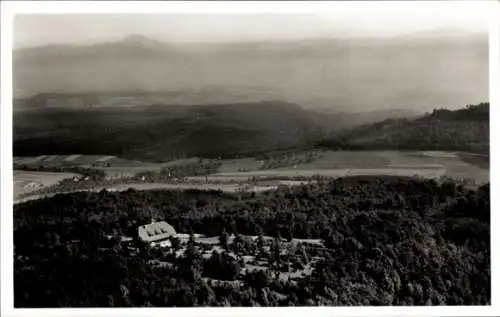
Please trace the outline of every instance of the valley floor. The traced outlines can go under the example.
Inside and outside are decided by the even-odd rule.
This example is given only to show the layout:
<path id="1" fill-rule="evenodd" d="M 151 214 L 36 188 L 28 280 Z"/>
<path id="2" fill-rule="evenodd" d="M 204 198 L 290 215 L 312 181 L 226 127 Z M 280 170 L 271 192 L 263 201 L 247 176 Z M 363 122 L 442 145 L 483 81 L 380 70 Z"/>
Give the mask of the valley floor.
<path id="1" fill-rule="evenodd" d="M 427 151 L 410 152 L 406 151 L 316 151 L 287 152 L 271 155 L 264 159 L 246 158 L 217 161 L 218 169 L 205 175 L 187 176 L 178 179 L 170 177 L 157 180 L 146 179 L 135 176 L 145 172 L 158 173 L 165 168 L 176 168 L 205 161 L 198 158 L 183 159 L 164 163 L 152 163 L 129 161 L 111 156 L 87 156 L 81 155 L 59 156 L 22 157 L 14 158 L 15 165 L 52 167 L 73 166 L 97 169 L 104 172 L 106 177 L 100 181 L 78 179 L 69 187 L 63 188 L 57 185 L 63 180 L 78 177 L 77 173 L 51 172 L 35 172 L 27 170 L 14 170 L 14 198 L 16 203 L 53 195 L 57 193 L 89 190 L 98 191 L 103 189 L 120 191 L 132 188 L 139 190 L 160 189 L 190 189 L 219 190 L 233 192 L 242 190 L 259 191 L 275 188 L 280 185 L 297 185 L 318 176 L 332 178 L 351 176 L 384 175 L 435 178 L 449 177 L 460 180 L 466 180 L 470 183 L 481 184 L 489 181 L 489 158 L 481 155 L 455 152 Z"/>

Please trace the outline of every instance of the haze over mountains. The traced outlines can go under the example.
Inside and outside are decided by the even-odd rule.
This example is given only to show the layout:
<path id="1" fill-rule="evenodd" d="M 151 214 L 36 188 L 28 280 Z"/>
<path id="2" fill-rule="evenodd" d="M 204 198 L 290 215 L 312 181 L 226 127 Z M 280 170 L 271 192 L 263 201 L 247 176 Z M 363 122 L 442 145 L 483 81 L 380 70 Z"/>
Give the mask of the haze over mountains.
<path id="1" fill-rule="evenodd" d="M 325 110 L 337 112 L 352 112 L 397 109 L 411 109 L 423 112 L 442 107 L 455 108 L 488 100 L 488 51 L 487 36 L 475 35 L 443 37 L 431 37 L 420 34 L 413 37 L 377 39 L 368 38 L 235 43 L 169 43 L 157 41 L 140 35 L 132 35 L 119 41 L 80 46 L 74 45 L 53 45 L 15 50 L 13 56 L 15 98 L 27 98 L 43 93 L 82 93 L 137 92 L 176 93 L 176 98 L 162 97 L 154 104 L 188 104 L 267 101 L 276 100 L 298 104 L 305 109 Z M 16 105 L 27 104 L 18 101 Z"/>

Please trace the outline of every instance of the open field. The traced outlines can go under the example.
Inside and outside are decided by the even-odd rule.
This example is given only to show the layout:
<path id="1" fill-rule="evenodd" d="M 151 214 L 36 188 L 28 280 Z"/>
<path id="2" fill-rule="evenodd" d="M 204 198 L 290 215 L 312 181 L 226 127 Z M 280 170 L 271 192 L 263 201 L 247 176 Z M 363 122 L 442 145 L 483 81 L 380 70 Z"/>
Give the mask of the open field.
<path id="1" fill-rule="evenodd" d="M 333 170 L 348 169 L 347 175 L 358 175 L 365 172 L 370 174 L 381 172 L 399 175 L 406 174 L 401 170 L 408 169 L 410 174 L 432 175 L 431 169 L 435 169 L 438 174 L 445 170 L 444 176 L 456 178 L 468 178 L 480 183 L 489 181 L 489 158 L 483 155 L 459 152 L 427 151 L 424 152 L 414 151 L 324 151 L 319 159 L 305 164 L 299 164 L 293 169 L 308 171 L 315 170 L 324 175 L 324 170 Z M 289 167 L 276 169 L 288 173 Z"/>
<path id="2" fill-rule="evenodd" d="M 154 172 L 160 172 L 163 166 L 159 165 L 145 165 L 143 166 L 127 166 L 129 167 L 124 166 L 96 167 L 94 168 L 104 171 L 106 174 L 106 179 L 116 179 L 121 178 L 132 177 L 138 173 L 151 171 Z"/>
<path id="3" fill-rule="evenodd" d="M 433 157 L 421 155 L 417 152 L 387 151 L 324 151 L 319 159 L 308 163 L 297 165 L 296 169 L 301 170 L 328 169 L 357 168 L 381 168 L 390 167 L 393 165 L 408 165 L 421 166 L 434 163 Z"/>
<path id="4" fill-rule="evenodd" d="M 253 177 L 258 178 L 274 178 L 305 177 L 312 177 L 316 175 L 320 175 L 326 177 L 341 177 L 367 175 L 373 175 L 414 176 L 418 176 L 428 178 L 434 178 L 443 176 L 446 170 L 442 168 L 361 168 L 353 169 L 326 169 L 304 170 L 273 170 L 257 171 L 233 173 L 220 173 L 208 176 L 208 180 L 223 181 L 221 180 L 242 181 L 247 180 Z"/>
<path id="5" fill-rule="evenodd" d="M 467 179 L 479 184 L 489 181 L 489 158 L 476 154 L 434 151 L 418 152 L 392 151 L 323 151 L 314 161 L 287 167 L 261 170 L 262 162 L 253 158 L 247 158 L 231 160 L 222 160 L 218 172 L 207 176 L 186 176 L 188 182 L 166 183 L 127 183 L 95 186 L 92 190 L 99 190 L 105 188 L 112 190 L 123 190 L 134 188 L 139 190 L 156 189 L 192 189 L 234 191 L 241 189 L 240 185 L 253 181 L 253 186 L 247 186 L 246 190 L 260 191 L 274 188 L 280 185 L 297 185 L 302 182 L 289 178 L 302 177 L 306 178 L 318 175 L 335 178 L 339 177 L 372 175 L 417 176 L 427 178 L 451 177 L 457 179 Z M 108 179 L 117 179 L 131 177 L 140 172 L 159 172 L 162 168 L 196 162 L 199 158 L 183 159 L 162 163 L 130 161 L 120 158 L 101 155 L 69 155 L 67 156 L 49 156 L 14 158 L 15 164 L 23 164 L 66 165 L 89 167 L 98 162 L 106 161 L 110 166 L 92 167 L 105 171 Z M 14 176 L 15 184 L 14 188 L 15 198 L 46 186 L 55 184 L 62 179 L 75 176 L 77 174 L 65 173 L 37 172 L 15 171 Z"/>
<path id="6" fill-rule="evenodd" d="M 46 155 L 34 157 L 14 157 L 13 160 L 15 164 L 22 164 L 30 166 L 37 166 L 41 165 L 46 166 L 60 165 L 77 166 L 89 166 L 102 164 L 106 163 L 110 166 L 119 167 L 142 166 L 147 165 L 160 165 L 153 163 L 148 163 L 120 158 L 115 156 L 103 155 L 86 155 L 74 154 L 72 155 Z"/>
<path id="7" fill-rule="evenodd" d="M 153 172 L 158 173 L 164 168 L 183 165 L 196 163 L 198 160 L 198 158 L 194 158 L 180 159 L 170 161 L 162 163 L 144 162 L 127 160 L 122 158 L 114 157 L 105 161 L 108 164 L 105 166 L 101 166 L 93 167 L 106 172 L 108 178 L 118 178 L 129 177 L 133 176 L 138 173 L 149 172 Z"/>
<path id="8" fill-rule="evenodd" d="M 80 175 L 72 173 L 60 173 L 42 172 L 20 171 L 15 170 L 13 174 L 14 178 L 14 196 L 28 193 L 44 187 L 56 184 L 63 179 L 75 177 Z"/>
<path id="9" fill-rule="evenodd" d="M 105 171 L 108 179 L 114 179 L 118 178 L 131 177 L 138 173 L 151 171 L 152 172 L 160 172 L 162 168 L 192 163 L 196 162 L 198 158 L 181 159 L 170 161 L 163 163 L 145 162 L 130 160 L 114 156 L 102 155 L 47 155 L 35 157 L 14 157 L 13 162 L 17 165 L 26 165 L 27 167 L 34 168 L 41 166 L 46 167 L 76 167 L 93 168 Z"/>
<path id="10" fill-rule="evenodd" d="M 219 168 L 219 172 L 223 173 L 230 172 L 236 172 L 251 171 L 259 169 L 262 165 L 264 161 L 251 158 L 242 158 L 238 159 L 233 160 L 229 159 L 221 161 L 221 165 Z"/>
<path id="11" fill-rule="evenodd" d="M 443 176 L 472 179 L 476 182 L 481 183 L 489 181 L 489 158 L 483 155 L 459 152 L 429 151 L 321 151 L 312 161 L 305 163 L 299 163 L 287 166 L 265 169 L 261 169 L 263 162 L 252 158 L 222 161 L 222 165 L 219 169 L 219 173 L 211 175 L 208 180 L 219 181 L 246 181 L 251 177 L 289 177 L 302 176 L 307 177 L 316 174 L 332 177 L 339 177 L 357 175 L 374 175 L 378 174 L 412 176 L 417 175 L 424 177 L 438 177 Z M 303 156 L 303 152 L 298 152 L 297 157 Z"/>
<path id="12" fill-rule="evenodd" d="M 484 179 L 484 173 L 489 174 L 489 158 L 478 154 L 458 152 L 430 151 L 321 151 L 311 162 L 294 164 L 290 166 L 262 169 L 264 161 L 253 158 L 245 158 L 221 160 L 217 175 L 227 177 L 228 173 L 253 172 L 258 170 L 266 173 L 270 170 L 285 171 L 285 176 L 291 170 L 319 171 L 330 170 L 338 170 L 402 168 L 412 169 L 445 168 L 450 176 L 454 175 L 477 174 L 479 179 Z M 161 168 L 197 162 L 198 158 L 181 159 L 160 163 L 133 161 L 113 156 L 101 155 L 45 155 L 36 157 L 14 157 L 14 163 L 22 165 L 35 166 L 43 165 L 48 166 L 66 165 L 71 166 L 95 167 L 105 171 L 111 175 L 117 176 L 121 174 L 128 174 L 147 171 L 159 171 Z M 298 151 L 297 154 L 292 153 L 287 156 L 299 157 L 304 156 L 304 151 Z"/>

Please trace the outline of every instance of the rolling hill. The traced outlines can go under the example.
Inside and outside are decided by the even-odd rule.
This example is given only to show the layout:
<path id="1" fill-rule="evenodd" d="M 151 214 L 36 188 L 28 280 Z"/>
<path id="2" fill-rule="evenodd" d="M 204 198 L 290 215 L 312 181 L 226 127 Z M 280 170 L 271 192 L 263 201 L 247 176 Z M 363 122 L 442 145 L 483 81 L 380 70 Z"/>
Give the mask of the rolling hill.
<path id="1" fill-rule="evenodd" d="M 146 160 L 163 160 L 176 157 L 202 156 L 207 157 L 233 156 L 293 147 L 309 146 L 322 135 L 321 128 L 307 117 L 307 113 L 297 105 L 273 101 L 268 102 L 212 105 L 174 106 L 157 105 L 127 108 L 115 107 L 87 108 L 43 108 L 35 110 L 16 112 L 14 118 L 14 152 L 16 156 L 50 154 L 107 154 Z"/>
<path id="2" fill-rule="evenodd" d="M 489 149 L 489 104 L 485 103 L 454 111 L 439 109 L 422 116 L 399 110 L 361 113 L 329 113 L 305 110 L 298 105 L 276 101 L 265 102 L 193 105 L 156 105 L 133 107 L 114 107 L 110 106 L 92 107 L 34 107 L 29 111 L 18 111 L 14 113 L 14 156 L 28 156 L 48 154 L 85 154 L 114 155 L 140 160 L 155 161 L 196 156 L 201 157 L 230 157 L 250 155 L 283 149 L 298 148 L 308 148 L 319 145 L 337 149 L 361 149 L 454 150 L 487 153 Z M 84 98 L 92 99 L 96 96 L 92 95 Z M 378 117 L 383 120 L 374 123 Z M 50 95 L 56 99 L 58 95 Z"/>
<path id="3" fill-rule="evenodd" d="M 488 154 L 490 141 L 489 134 L 489 103 L 483 103 L 476 105 L 470 105 L 465 108 L 453 111 L 445 109 L 436 109 L 432 112 L 415 119 L 402 118 L 398 119 L 389 119 L 374 123 L 360 126 L 340 134 L 326 142 L 327 146 L 338 148 L 365 149 L 391 149 L 414 150 L 445 150 L 474 152 Z"/>
<path id="4" fill-rule="evenodd" d="M 233 156 L 294 147 L 308 147 L 333 134 L 343 147 L 360 148 L 403 148 L 409 146 L 434 149 L 459 148 L 483 151 L 488 139 L 483 138 L 488 126 L 466 120 L 445 119 L 432 116 L 413 119 L 439 106 L 451 107 L 487 99 L 488 88 L 488 38 L 479 36 L 443 38 L 351 39 L 241 43 L 166 43 L 135 35 L 118 41 L 86 45 L 54 45 L 15 50 L 13 55 L 14 113 L 14 154 L 18 156 L 46 154 L 109 154 L 148 160 L 162 160 L 174 157 L 199 156 Z"/>

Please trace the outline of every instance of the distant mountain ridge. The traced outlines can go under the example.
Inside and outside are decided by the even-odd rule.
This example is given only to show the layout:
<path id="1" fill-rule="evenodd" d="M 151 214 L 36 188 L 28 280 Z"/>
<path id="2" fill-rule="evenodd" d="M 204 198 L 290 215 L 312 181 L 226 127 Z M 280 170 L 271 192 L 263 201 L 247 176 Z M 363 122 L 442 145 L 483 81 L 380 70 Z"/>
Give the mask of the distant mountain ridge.
<path id="1" fill-rule="evenodd" d="M 15 50 L 13 54 L 14 94 L 15 98 L 28 98 L 41 93 L 73 93 L 127 91 L 146 92 L 183 90 L 188 91 L 198 90 L 216 86 L 231 89 L 236 87 L 249 98 L 240 101 L 282 100 L 299 104 L 308 109 L 345 106 L 357 111 L 389 109 L 403 105 L 407 108 L 429 110 L 439 104 L 447 107 L 467 103 L 473 103 L 488 98 L 488 45 L 487 38 L 480 37 L 416 39 L 343 39 L 242 43 L 173 43 L 156 41 L 140 35 L 134 35 L 121 40 L 80 46 L 72 45 L 55 45 Z M 238 100 L 228 99 L 232 92 L 225 92 L 214 102 L 234 102 Z"/>
<path id="2" fill-rule="evenodd" d="M 274 100 L 278 102 L 288 102 L 279 100 L 278 96 L 269 91 L 262 90 L 254 91 L 249 88 L 229 87 L 225 88 L 207 87 L 207 88 L 189 91 L 185 90 L 180 90 L 149 92 L 144 91 L 70 93 L 43 93 L 27 98 L 20 98 L 14 99 L 14 111 L 35 110 L 54 108 L 81 108 L 122 107 L 126 108 L 131 107 L 157 105 L 219 105 L 231 103 L 236 104 L 266 102 Z M 325 119 L 331 122 L 333 120 L 345 122 L 347 127 L 352 127 L 393 117 L 411 117 L 422 114 L 423 110 L 409 109 L 367 110 L 363 111 L 339 105 L 310 110 L 309 116 L 320 121 Z"/>

